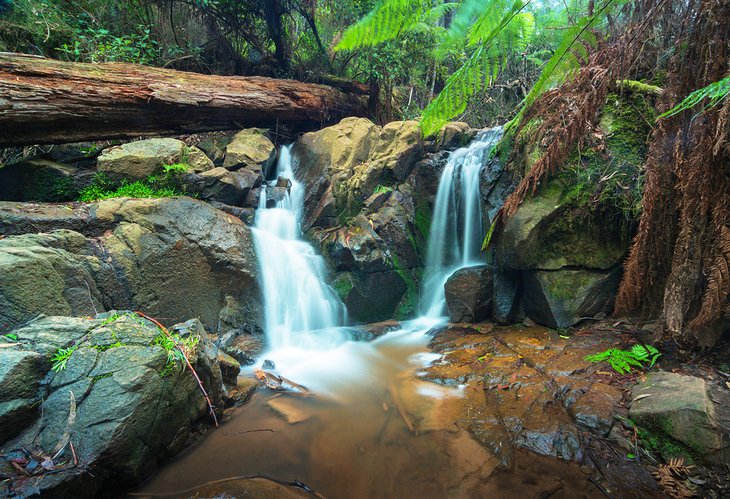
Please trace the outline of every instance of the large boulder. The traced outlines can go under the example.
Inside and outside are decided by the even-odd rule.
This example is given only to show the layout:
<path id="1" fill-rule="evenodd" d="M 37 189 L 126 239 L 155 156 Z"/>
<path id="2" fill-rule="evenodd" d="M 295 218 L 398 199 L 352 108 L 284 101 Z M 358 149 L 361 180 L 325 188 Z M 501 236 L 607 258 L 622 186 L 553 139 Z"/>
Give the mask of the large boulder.
<path id="1" fill-rule="evenodd" d="M 270 168 L 274 163 L 276 156 L 276 150 L 274 145 L 266 135 L 264 130 L 253 128 L 243 130 L 235 134 L 226 147 L 225 158 L 223 162 L 223 167 L 232 170 L 237 170 L 242 168 L 247 169 L 256 173 L 268 174 Z"/>
<path id="2" fill-rule="evenodd" d="M 16 331 L 19 344 L 0 354 L 12 362 L 2 363 L 2 398 L 25 403 L 25 412 L 16 414 L 2 429 L 2 456 L 10 458 L 23 447 L 54 458 L 55 473 L 42 474 L 31 483 L 21 474 L 4 483 L 0 491 L 26 496 L 34 492 L 57 497 L 93 497 L 99 489 L 116 490 L 136 484 L 153 472 L 160 461 L 180 451 L 190 439 L 197 423 L 209 413 L 208 406 L 192 374 L 174 353 L 166 335 L 154 324 L 130 313 L 101 314 L 95 318 L 43 317 Z M 222 407 L 223 384 L 215 350 L 199 322 L 188 326 L 189 336 L 175 335 L 175 341 L 182 345 L 214 405 Z M 62 367 L 52 358 L 64 349 L 70 353 Z"/>
<path id="3" fill-rule="evenodd" d="M 493 292 L 492 271 L 491 267 L 484 265 L 461 268 L 456 271 L 449 277 L 444 286 L 447 309 L 452 322 L 480 322 L 489 318 L 492 311 Z"/>
<path id="4" fill-rule="evenodd" d="M 630 418 L 649 433 L 655 435 L 655 440 L 659 442 L 669 439 L 679 443 L 681 447 L 664 445 L 658 450 L 666 452 L 673 450 L 680 452 L 686 450 L 689 454 L 698 459 L 727 466 L 730 462 L 730 395 L 724 387 L 715 386 L 701 378 L 663 371 L 648 373 L 645 379 L 635 386 L 632 392 L 632 402 L 629 413 Z"/>
<path id="5" fill-rule="evenodd" d="M 164 166 L 182 162 L 186 149 L 185 143 L 179 140 L 170 138 L 155 138 L 137 141 L 105 149 L 98 158 L 97 167 L 99 171 L 119 177 L 135 180 L 142 180 L 157 172 Z"/>
<path id="6" fill-rule="evenodd" d="M 422 157 L 424 143 L 418 123 L 414 121 L 392 122 L 381 128 L 364 118 L 346 118 L 337 125 L 315 132 L 304 134 L 294 145 L 292 151 L 295 157 L 295 173 L 304 183 L 306 187 L 304 226 L 308 228 L 321 222 L 322 217 L 338 217 L 340 222 L 355 216 L 360 210 L 364 201 L 371 196 L 378 186 L 388 186 L 405 180 Z"/>
<path id="7" fill-rule="evenodd" d="M 525 310 L 528 316 L 537 322 L 551 327 L 562 328 L 571 326 L 583 319 L 603 317 L 612 311 L 616 293 L 620 279 L 620 269 L 601 271 L 564 269 L 555 271 L 536 270 L 523 272 L 523 295 Z"/>
<path id="8" fill-rule="evenodd" d="M 86 206 L 67 207 L 66 212 L 80 211 L 77 217 L 61 214 L 63 220 L 75 229 L 6 237 L 0 241 L 0 328 L 7 329 L 17 326 L 39 314 L 87 315 L 110 309 L 139 309 L 170 324 L 197 315 L 211 330 L 216 330 L 220 311 L 227 295 L 234 297 L 246 312 L 239 326 L 242 332 L 260 332 L 262 323 L 257 265 L 250 230 L 238 219 L 213 208 L 204 202 L 182 197 L 178 198 L 146 199 L 115 198 Z M 7 216 L 14 220 L 22 219 L 24 212 L 0 210 L 0 221 Z M 42 221 L 52 228 L 52 213 L 63 213 L 52 206 Z M 43 205 L 28 206 L 30 219 L 39 219 L 36 212 L 44 209 Z"/>
<path id="9" fill-rule="evenodd" d="M 553 181 L 537 196 L 525 200 L 514 215 L 507 220 L 499 239 L 498 264 L 507 268 L 519 270 L 529 270 L 533 269 L 554 270 L 564 267 L 577 267 L 606 270 L 614 267 L 621 262 L 627 251 L 629 241 L 618 234 L 606 230 L 605 222 L 597 212 L 591 212 L 589 208 L 577 208 L 564 205 L 564 194 L 559 182 Z"/>

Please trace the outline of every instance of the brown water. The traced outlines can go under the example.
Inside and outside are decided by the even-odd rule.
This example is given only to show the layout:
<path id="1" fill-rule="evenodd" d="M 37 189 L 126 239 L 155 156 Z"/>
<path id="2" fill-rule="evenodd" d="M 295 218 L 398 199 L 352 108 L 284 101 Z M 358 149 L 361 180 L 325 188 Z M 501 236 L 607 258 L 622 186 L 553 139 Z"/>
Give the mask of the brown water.
<path id="1" fill-rule="evenodd" d="M 414 356 L 427 354 L 425 342 L 386 337 L 371 344 L 350 345 L 339 353 L 335 365 L 325 366 L 317 359 L 319 380 L 309 380 L 326 386 L 328 375 L 331 389 L 328 396 L 308 396 L 259 390 L 247 404 L 235 410 L 229 421 L 165 467 L 133 495 L 145 497 L 290 497 L 363 498 L 602 497 L 598 490 L 575 465 L 526 453 L 517 453 L 512 470 L 502 470 L 499 461 L 459 425 L 458 416 L 465 402 L 459 388 L 447 388 L 419 380 Z M 354 381 L 343 372 L 348 365 L 357 366 L 369 374 Z M 305 484 L 309 488 L 281 485 L 288 482 Z"/>

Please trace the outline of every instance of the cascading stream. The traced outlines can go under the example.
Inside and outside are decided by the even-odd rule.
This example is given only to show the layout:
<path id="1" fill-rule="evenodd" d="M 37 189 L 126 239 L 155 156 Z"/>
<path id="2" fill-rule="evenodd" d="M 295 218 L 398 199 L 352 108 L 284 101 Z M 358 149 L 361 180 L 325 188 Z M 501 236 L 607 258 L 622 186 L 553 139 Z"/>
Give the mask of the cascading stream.
<path id="1" fill-rule="evenodd" d="M 355 386 L 365 389 L 377 375 L 373 371 L 382 360 L 384 351 L 395 348 L 426 348 L 429 338 L 425 333 L 433 327 L 444 322 L 444 283 L 455 269 L 480 263 L 480 245 L 484 234 L 479 187 L 480 172 L 491 150 L 501 136 L 501 127 L 480 133 L 470 146 L 452 152 L 441 176 L 428 244 L 426 277 L 422 292 L 422 315 L 402 325 L 402 329 L 388 334 L 371 343 L 347 341 L 351 337 L 345 325 L 346 310 L 336 293 L 326 282 L 327 274 L 324 260 L 309 243 L 302 239 L 300 220 L 303 209 L 304 186 L 294 177 L 290 147 L 282 148 L 277 166 L 277 179 L 264 186 L 253 232 L 262 276 L 268 349 L 263 358 L 273 361 L 279 373 L 320 393 L 340 398 L 350 397 Z M 433 360 L 428 354 L 411 358 L 414 365 L 424 365 Z M 290 181 L 289 189 L 280 186 Z"/>
<path id="2" fill-rule="evenodd" d="M 435 319 L 444 316 L 445 305 L 444 285 L 451 274 L 457 269 L 482 263 L 480 255 L 481 244 L 485 234 L 482 218 L 480 187 L 480 172 L 494 147 L 501 138 L 503 131 L 502 127 L 496 127 L 480 133 L 469 146 L 453 151 L 449 157 L 440 178 L 429 236 L 427 251 L 424 285 L 421 295 L 421 313 L 428 318 Z"/>
<path id="3" fill-rule="evenodd" d="M 327 272 L 323 258 L 317 254 L 312 246 L 301 238 L 300 220 L 303 207 L 304 187 L 293 175 L 290 146 L 281 148 L 276 175 L 278 180 L 264 185 L 253 231 L 261 272 L 264 300 L 266 331 L 269 347 L 274 351 L 293 347 L 311 350 L 319 350 L 331 347 L 342 341 L 342 337 L 334 328 L 344 325 L 346 310 L 336 294 L 326 283 Z M 280 178 L 290 183 L 289 189 L 275 187 Z M 267 191 L 272 191 L 276 206 L 267 209 L 267 199 L 272 198 Z"/>

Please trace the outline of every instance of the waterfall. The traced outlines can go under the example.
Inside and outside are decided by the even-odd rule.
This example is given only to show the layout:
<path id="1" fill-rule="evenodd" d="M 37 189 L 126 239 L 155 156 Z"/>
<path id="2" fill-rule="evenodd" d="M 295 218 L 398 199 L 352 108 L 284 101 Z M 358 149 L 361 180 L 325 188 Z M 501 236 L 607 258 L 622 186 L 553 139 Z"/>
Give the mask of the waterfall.
<path id="1" fill-rule="evenodd" d="M 480 249 L 485 233 L 482 217 L 480 189 L 480 172 L 493 148 L 502 136 L 502 127 L 496 127 L 479 133 L 469 146 L 455 150 L 449 156 L 440 178 L 429 236 L 426 258 L 426 264 L 424 284 L 421 296 L 421 313 L 427 317 L 433 319 L 443 316 L 445 306 L 444 285 L 451 274 L 459 268 L 483 263 L 480 257 Z"/>
<path id="2" fill-rule="evenodd" d="M 316 253 L 312 245 L 302 239 L 300 223 L 304 200 L 304 186 L 294 177 L 292 168 L 291 145 L 281 149 L 276 172 L 276 180 L 264 184 L 256 217 L 253 234 L 260 267 L 264 303 L 266 332 L 269 348 L 277 350 L 295 347 L 308 350 L 321 349 L 333 346 L 342 341 L 342 336 L 335 328 L 344 324 L 346 312 L 344 305 L 332 288 L 327 285 L 327 273 L 324 259 Z M 266 208 L 271 201 L 275 203 L 273 207 Z"/>

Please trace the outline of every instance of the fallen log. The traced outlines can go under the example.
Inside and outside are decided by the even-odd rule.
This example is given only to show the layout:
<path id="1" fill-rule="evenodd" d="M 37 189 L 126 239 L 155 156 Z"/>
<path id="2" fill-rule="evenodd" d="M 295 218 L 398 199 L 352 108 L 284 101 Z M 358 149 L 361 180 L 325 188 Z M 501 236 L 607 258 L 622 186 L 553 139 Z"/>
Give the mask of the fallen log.
<path id="1" fill-rule="evenodd" d="M 324 125 L 347 116 L 363 116 L 366 111 L 366 100 L 361 91 L 349 92 L 325 85 L 260 77 L 222 77 L 130 64 L 114 63 L 94 64 L 66 62 L 34 56 L 0 52 L 0 147 L 126 138 L 154 135 L 169 135 L 282 124 L 296 130 L 304 130 Z"/>

